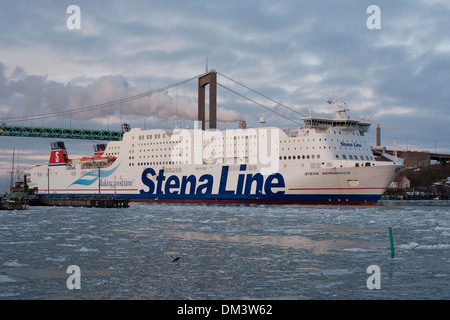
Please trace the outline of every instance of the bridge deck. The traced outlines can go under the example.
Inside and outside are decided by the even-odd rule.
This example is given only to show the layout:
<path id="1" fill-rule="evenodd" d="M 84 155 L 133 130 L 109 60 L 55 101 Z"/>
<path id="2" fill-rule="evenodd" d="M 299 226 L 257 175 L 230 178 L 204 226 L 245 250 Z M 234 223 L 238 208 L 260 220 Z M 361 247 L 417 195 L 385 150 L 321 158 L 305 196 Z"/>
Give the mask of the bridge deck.
<path id="1" fill-rule="evenodd" d="M 101 130 L 81 129 L 54 128 L 44 127 L 13 126 L 0 125 L 0 136 L 14 136 L 33 137 L 56 138 L 78 139 L 99 140 L 117 141 L 122 139 L 123 133 L 122 131 Z"/>

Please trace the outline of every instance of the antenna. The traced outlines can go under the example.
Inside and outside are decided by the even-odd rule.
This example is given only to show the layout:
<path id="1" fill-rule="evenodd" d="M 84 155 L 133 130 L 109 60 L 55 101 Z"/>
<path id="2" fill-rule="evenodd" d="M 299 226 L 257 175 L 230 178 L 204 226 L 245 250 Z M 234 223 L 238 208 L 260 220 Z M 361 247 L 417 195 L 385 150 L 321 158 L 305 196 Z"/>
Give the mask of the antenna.
<path id="1" fill-rule="evenodd" d="M 335 119 L 343 119 L 341 112 L 342 113 L 346 116 L 346 112 L 350 110 L 347 108 L 347 104 L 346 101 L 342 101 L 342 102 L 344 105 L 344 107 L 339 106 L 335 96 L 332 97 L 331 96 L 327 102 L 330 104 L 333 103 L 335 106 Z"/>
<path id="2" fill-rule="evenodd" d="M 205 73 L 206 73 L 210 72 L 208 70 L 208 57 L 206 57 L 206 64 L 205 69 Z"/>

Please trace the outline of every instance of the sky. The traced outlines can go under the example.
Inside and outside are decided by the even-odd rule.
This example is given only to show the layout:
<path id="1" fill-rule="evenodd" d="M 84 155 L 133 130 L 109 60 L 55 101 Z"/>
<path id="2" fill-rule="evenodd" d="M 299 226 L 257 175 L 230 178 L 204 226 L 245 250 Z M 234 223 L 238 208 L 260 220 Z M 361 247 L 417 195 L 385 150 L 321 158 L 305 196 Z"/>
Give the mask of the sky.
<path id="1" fill-rule="evenodd" d="M 218 71 L 218 129 L 237 128 L 239 120 L 245 120 L 248 127 L 258 126 L 259 117 L 264 117 L 267 125 L 296 128 L 302 115 L 309 112 L 333 114 L 333 108 L 325 102 L 333 96 L 346 103 L 352 116 L 370 118 L 373 124 L 367 138 L 375 145 L 376 123 L 381 125 L 381 144 L 392 148 L 395 138 L 399 149 L 435 151 L 450 154 L 450 71 L 450 2 L 445 0 L 389 1 L 385 0 L 301 1 L 230 0 L 224 1 L 169 0 L 159 1 L 116 0 L 64 1 L 27 0 L 15 1 L 0 0 L 0 122 L 15 125 L 75 128 L 97 128 L 120 130 L 121 122 L 128 122 L 132 127 L 153 128 L 193 127 L 197 109 L 197 76 L 205 72 L 206 67 Z M 0 137 L 0 191 L 9 184 L 13 149 L 19 150 L 19 170 L 48 161 L 51 138 Z M 95 141 L 64 139 L 70 156 L 91 155 Z M 90 107 L 153 91 L 157 93 L 108 107 Z M 68 10 L 72 4 L 78 6 L 79 11 Z M 66 112 L 63 116 L 53 117 L 58 112 Z M 173 87 L 186 79 L 195 79 Z M 241 95 L 260 103 L 255 104 Z"/>

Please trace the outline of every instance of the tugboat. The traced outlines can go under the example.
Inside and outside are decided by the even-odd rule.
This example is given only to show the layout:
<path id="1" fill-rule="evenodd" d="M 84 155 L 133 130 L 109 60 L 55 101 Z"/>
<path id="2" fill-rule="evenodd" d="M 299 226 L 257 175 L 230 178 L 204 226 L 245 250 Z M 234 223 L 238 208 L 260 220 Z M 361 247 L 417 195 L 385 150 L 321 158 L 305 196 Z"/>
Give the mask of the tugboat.
<path id="1" fill-rule="evenodd" d="M 15 166 L 14 164 L 16 151 L 14 148 L 13 152 L 12 165 L 11 177 L 10 194 L 6 194 L 0 197 L 0 210 L 22 210 L 27 209 L 30 202 L 29 193 L 32 193 L 38 189 L 29 190 L 25 175 L 23 181 L 19 181 L 19 171 L 17 168 L 17 179 L 14 183 L 14 172 Z"/>
<path id="2" fill-rule="evenodd" d="M 30 202 L 29 193 L 28 195 L 29 190 L 25 179 L 23 182 L 19 181 L 16 181 L 15 186 L 10 189 L 11 193 L 9 195 L 5 194 L 4 196 L 0 197 L 0 210 L 24 210 L 28 208 Z"/>

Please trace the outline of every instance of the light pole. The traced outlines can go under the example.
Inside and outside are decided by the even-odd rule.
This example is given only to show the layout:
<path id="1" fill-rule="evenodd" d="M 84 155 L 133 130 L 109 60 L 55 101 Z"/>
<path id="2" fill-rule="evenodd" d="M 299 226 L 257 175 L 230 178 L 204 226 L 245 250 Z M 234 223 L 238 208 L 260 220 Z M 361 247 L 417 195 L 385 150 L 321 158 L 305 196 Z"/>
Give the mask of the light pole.
<path id="1" fill-rule="evenodd" d="M 99 163 L 98 170 L 98 195 L 100 199 L 101 191 L 101 180 L 100 169 L 100 165 Z"/>

